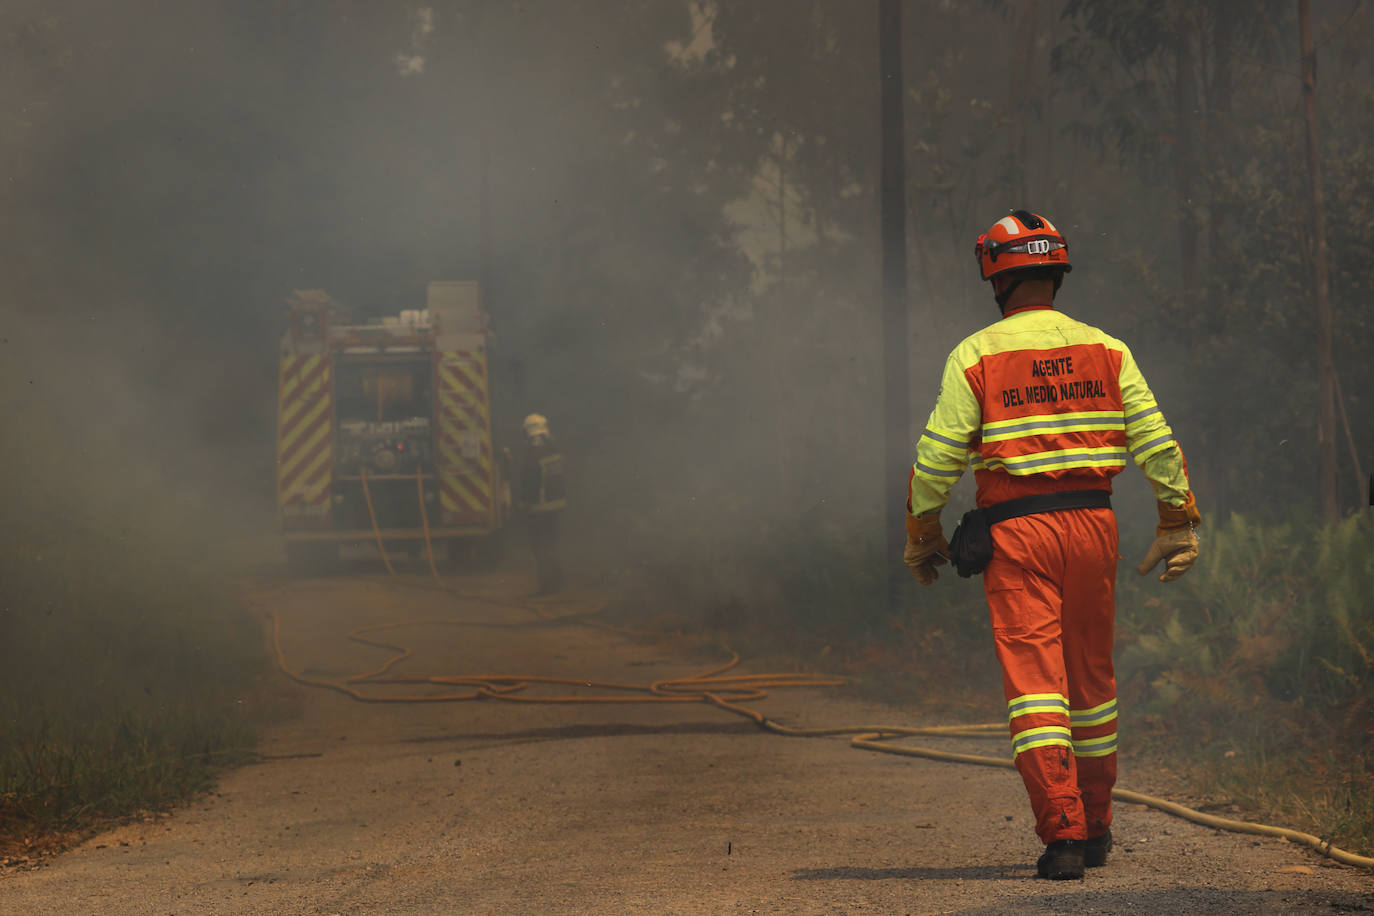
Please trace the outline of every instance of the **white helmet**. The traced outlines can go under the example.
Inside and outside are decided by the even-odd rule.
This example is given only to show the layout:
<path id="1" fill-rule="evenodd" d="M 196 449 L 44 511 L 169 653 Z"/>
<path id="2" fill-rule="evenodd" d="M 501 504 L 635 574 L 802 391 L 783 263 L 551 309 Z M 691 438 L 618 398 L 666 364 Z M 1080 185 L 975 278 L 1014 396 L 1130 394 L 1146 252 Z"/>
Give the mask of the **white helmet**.
<path id="1" fill-rule="evenodd" d="M 527 438 L 533 438 L 537 436 L 549 436 L 548 421 L 544 416 L 536 413 L 532 413 L 525 418 L 523 422 L 524 432 Z"/>

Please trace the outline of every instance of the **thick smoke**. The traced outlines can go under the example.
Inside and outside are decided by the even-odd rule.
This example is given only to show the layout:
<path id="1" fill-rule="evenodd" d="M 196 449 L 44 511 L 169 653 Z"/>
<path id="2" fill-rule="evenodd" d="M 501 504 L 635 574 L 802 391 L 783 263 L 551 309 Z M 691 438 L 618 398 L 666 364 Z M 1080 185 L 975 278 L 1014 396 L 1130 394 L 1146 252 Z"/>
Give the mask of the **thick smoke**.
<path id="1" fill-rule="evenodd" d="M 78 508 L 135 492 L 164 530 L 272 531 L 274 354 L 290 289 L 323 288 L 361 319 L 421 306 L 429 279 L 483 279 L 497 339 L 492 362 L 497 431 L 512 446 L 517 418 L 534 409 L 548 415 L 571 461 L 576 564 L 593 583 L 692 569 L 742 593 L 791 574 L 796 558 L 853 548 L 855 569 L 877 557 L 884 503 L 902 492 L 881 470 L 875 20 L 850 4 L 586 3 L 187 3 L 144 0 L 114 6 L 10 3 L 0 21 L 6 57 L 4 232 L 11 359 L 6 397 L 21 434 L 7 461 Z M 1063 309 L 1129 340 L 1199 472 L 1217 489 L 1231 479 L 1221 413 L 1196 407 L 1208 356 L 1240 328 L 1191 321 L 1198 298 L 1181 299 L 1168 185 L 1172 134 L 1102 102 L 1111 81 L 1073 85 L 1067 68 L 1095 61 L 1060 25 L 1061 6 L 974 11 L 934 2 L 908 4 L 907 79 L 911 276 L 912 442 L 933 399 L 943 357 L 960 338 L 997 317 L 968 254 L 973 236 L 1012 205 L 1042 209 L 1067 230 L 1078 267 L 1063 291 Z M 1149 531 L 1149 490 L 1129 468 L 1122 489 L 1123 529 Z M 1275 300 L 1255 305 L 1266 353 L 1283 328 L 1267 319 L 1293 280 L 1270 273 Z M 1147 83 L 1165 79 L 1164 63 L 1143 64 Z M 1350 382 L 1352 412 L 1369 411 Z M 1343 289 L 1362 289 L 1350 268 Z"/>

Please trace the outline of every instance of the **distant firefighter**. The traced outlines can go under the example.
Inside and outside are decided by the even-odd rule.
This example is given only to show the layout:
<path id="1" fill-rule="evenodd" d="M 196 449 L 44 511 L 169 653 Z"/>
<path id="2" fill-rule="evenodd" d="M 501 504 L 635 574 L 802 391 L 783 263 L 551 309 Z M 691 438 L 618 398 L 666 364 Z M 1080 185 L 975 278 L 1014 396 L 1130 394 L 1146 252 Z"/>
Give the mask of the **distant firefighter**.
<path id="1" fill-rule="evenodd" d="M 525 444 L 521 457 L 517 493 L 518 507 L 524 512 L 531 545 L 537 568 L 537 594 L 544 595 L 558 591 L 562 587 L 563 578 L 558 549 L 558 522 L 566 504 L 563 458 L 549 430 L 547 418 L 539 414 L 529 414 L 524 421 Z"/>
<path id="2" fill-rule="evenodd" d="M 1002 312 L 1002 319 L 967 338 L 949 355 L 935 406 L 918 444 L 907 496 L 907 564 L 921 584 L 932 584 L 947 552 L 963 577 L 982 572 L 997 655 L 1002 666 L 1015 763 L 1030 797 L 1038 835 L 1046 847 L 1036 871 L 1046 879 L 1082 878 L 1085 867 L 1102 866 L 1111 848 L 1111 794 L 1117 770 L 1117 704 L 1112 655 L 1118 531 L 1109 498 L 1113 477 L 1133 459 L 1148 479 L 1158 500 L 1158 533 L 1138 571 L 1142 576 L 1164 561 L 1163 582 L 1179 578 L 1199 556 L 1195 527 L 1200 523 L 1182 451 L 1125 343 L 1056 311 L 1053 302 L 1069 266 L 1067 241 L 1048 219 L 1017 209 L 976 239 L 975 256 Z M 966 515 L 947 546 L 939 517 L 953 485 L 972 462 L 979 508 Z"/>

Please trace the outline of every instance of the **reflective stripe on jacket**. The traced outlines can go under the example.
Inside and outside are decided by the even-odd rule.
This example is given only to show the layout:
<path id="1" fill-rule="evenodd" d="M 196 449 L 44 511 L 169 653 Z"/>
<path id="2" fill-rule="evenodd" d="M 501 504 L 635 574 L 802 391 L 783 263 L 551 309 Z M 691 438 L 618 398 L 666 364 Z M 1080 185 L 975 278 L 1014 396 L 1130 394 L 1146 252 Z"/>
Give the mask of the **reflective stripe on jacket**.
<path id="1" fill-rule="evenodd" d="M 939 510 L 947 503 L 950 490 L 970 463 L 974 467 L 980 507 L 1027 495 L 1066 490 L 1111 489 L 1110 479 L 1124 468 L 1128 456 L 1143 468 L 1160 500 L 1181 506 L 1188 490 L 1186 465 L 1169 426 L 1125 343 L 1045 305 L 1020 309 L 964 340 L 948 357 L 936 405 L 919 441 L 909 489 L 909 509 L 914 515 Z"/>

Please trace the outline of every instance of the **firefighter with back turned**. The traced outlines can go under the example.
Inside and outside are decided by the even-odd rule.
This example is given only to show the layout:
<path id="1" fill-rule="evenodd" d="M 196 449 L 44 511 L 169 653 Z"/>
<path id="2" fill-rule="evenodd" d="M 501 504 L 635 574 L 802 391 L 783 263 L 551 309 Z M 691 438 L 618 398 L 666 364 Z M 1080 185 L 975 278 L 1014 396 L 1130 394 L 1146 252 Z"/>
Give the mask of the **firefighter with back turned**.
<path id="1" fill-rule="evenodd" d="M 1112 479 L 1131 460 L 1141 467 L 1157 497 L 1159 521 L 1155 538 L 1138 570 L 1143 575 L 1164 561 L 1161 582 L 1175 581 L 1191 567 L 1199 553 L 1195 529 L 1200 523 L 1183 453 L 1125 343 L 1056 310 L 1053 301 L 1070 266 L 1066 238 L 1048 219 L 1021 209 L 999 220 L 975 242 L 975 253 L 983 279 L 990 282 L 1003 318 L 959 343 L 945 365 L 938 399 L 920 439 L 908 489 L 906 563 L 921 584 L 931 585 L 948 554 L 963 576 L 983 571 L 997 658 L 1001 662 L 1015 764 L 1028 792 L 1043 850 L 1036 875 L 1050 879 L 1082 878 L 1085 867 L 1103 866 L 1112 847 L 1111 794 L 1117 771 L 1117 705 L 1112 654 L 1118 532 L 1110 501 Z M 970 464 L 974 467 L 978 507 L 961 521 L 951 552 L 939 518 L 953 486 Z"/>

